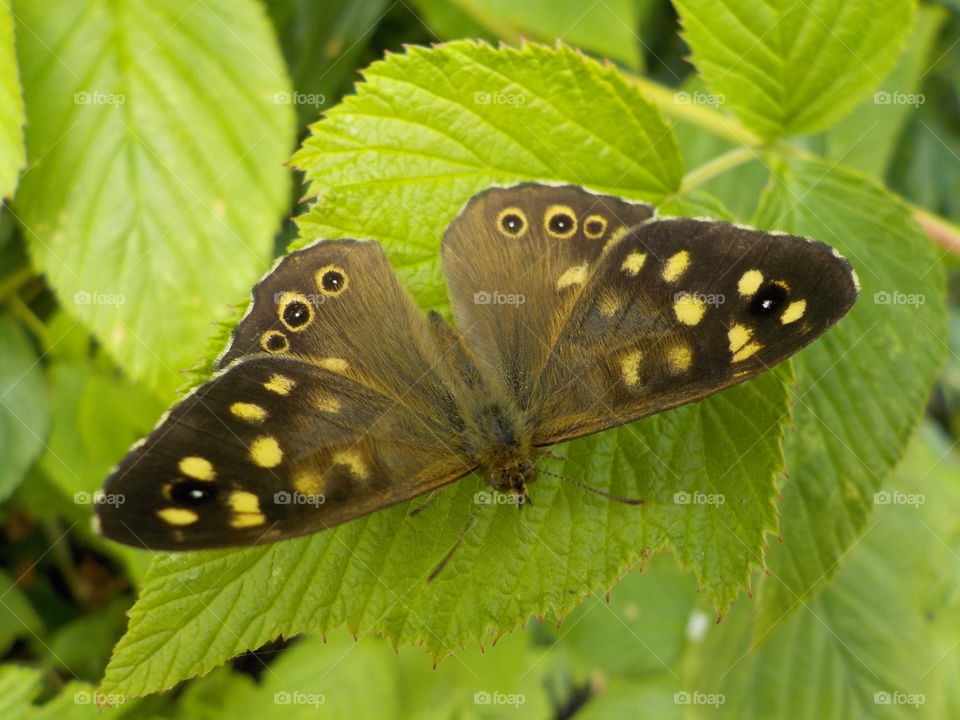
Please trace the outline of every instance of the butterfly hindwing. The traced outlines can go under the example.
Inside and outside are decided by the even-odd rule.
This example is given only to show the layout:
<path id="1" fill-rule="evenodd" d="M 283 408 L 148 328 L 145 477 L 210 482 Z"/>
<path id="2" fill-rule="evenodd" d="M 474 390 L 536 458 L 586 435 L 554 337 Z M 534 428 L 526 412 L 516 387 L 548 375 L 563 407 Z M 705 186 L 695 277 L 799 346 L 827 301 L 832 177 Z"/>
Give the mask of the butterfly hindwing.
<path id="1" fill-rule="evenodd" d="M 291 254 L 255 288 L 253 306 L 236 330 L 216 376 L 176 405 L 145 441 L 133 449 L 108 478 L 97 511 L 103 533 L 114 540 L 155 549 L 183 549 L 249 545 L 311 533 L 410 498 L 458 478 L 474 469 L 460 449 L 462 421 L 451 393 L 457 384 L 427 323 L 397 282 L 378 244 L 330 240 Z M 333 295 L 316 289 L 331 265 L 344 280 Z M 263 339 L 282 332 L 285 346 L 268 349 Z M 309 307 L 290 310 L 291 297 Z"/>
<path id="2" fill-rule="evenodd" d="M 548 444 L 591 433 L 699 399 L 768 370 L 816 339 L 848 311 L 857 298 L 857 280 L 848 262 L 836 255 L 830 247 L 801 237 L 761 231 L 723 222 L 683 218 L 655 219 L 638 226 L 605 253 L 585 280 L 577 301 L 532 392 L 538 403 L 534 444 Z"/>
<path id="3" fill-rule="evenodd" d="M 532 383 L 547 361 L 549 350 L 573 306 L 580 281 L 607 245 L 653 214 L 651 206 L 608 196 L 592 194 L 578 187 L 527 183 L 509 188 L 492 188 L 473 197 L 451 224 L 443 239 L 442 256 L 452 311 L 458 327 L 486 376 L 501 380 L 522 411 L 530 407 Z"/>

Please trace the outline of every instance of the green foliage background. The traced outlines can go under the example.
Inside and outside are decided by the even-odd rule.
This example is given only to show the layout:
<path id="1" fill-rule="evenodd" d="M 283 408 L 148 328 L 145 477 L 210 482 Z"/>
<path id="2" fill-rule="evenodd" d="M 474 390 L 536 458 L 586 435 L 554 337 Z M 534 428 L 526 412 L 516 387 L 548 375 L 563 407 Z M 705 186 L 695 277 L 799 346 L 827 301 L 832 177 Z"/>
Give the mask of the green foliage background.
<path id="1" fill-rule="evenodd" d="M 0 511 L 0 713 L 5 717 L 93 717 L 101 704 L 115 717 L 527 717 L 936 718 L 958 715 L 960 535 L 960 317 L 957 286 L 960 226 L 960 5 L 900 0 L 716 0 L 557 2 L 228 0 L 0 1 Z M 314 536 L 254 549 L 155 556 L 105 542 L 89 530 L 89 498 L 132 442 L 147 433 L 182 385 L 204 380 L 251 286 L 287 248 L 328 237 L 375 237 L 424 309 L 448 310 L 436 252 L 444 229 L 469 196 L 490 184 L 559 180 L 654 203 L 661 213 L 723 218 L 811 236 L 837 247 L 858 269 L 864 295 L 843 323 L 775 372 L 696 404 L 566 445 L 552 470 L 620 494 L 650 499 L 641 509 L 614 504 L 543 476 L 530 513 L 500 507 L 484 513 L 451 564 L 431 586 L 422 581 L 463 528 L 480 481 L 469 477 L 445 491 L 416 519 L 400 506 Z M 724 505 L 678 504 L 679 492 L 725 495 Z"/>

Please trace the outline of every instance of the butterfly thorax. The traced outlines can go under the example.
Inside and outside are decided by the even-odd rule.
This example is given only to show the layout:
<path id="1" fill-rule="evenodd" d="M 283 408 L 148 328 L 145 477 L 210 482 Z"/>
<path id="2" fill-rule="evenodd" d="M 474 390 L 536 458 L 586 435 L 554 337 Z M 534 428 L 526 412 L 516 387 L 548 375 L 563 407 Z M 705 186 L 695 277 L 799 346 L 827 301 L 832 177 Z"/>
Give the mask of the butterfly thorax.
<path id="1" fill-rule="evenodd" d="M 521 503 L 526 500 L 526 485 L 536 478 L 534 463 L 535 452 L 521 412 L 508 400 L 486 401 L 477 406 L 471 431 L 471 445 L 476 448 L 475 459 L 480 466 L 484 477 L 495 491 L 516 495 Z"/>

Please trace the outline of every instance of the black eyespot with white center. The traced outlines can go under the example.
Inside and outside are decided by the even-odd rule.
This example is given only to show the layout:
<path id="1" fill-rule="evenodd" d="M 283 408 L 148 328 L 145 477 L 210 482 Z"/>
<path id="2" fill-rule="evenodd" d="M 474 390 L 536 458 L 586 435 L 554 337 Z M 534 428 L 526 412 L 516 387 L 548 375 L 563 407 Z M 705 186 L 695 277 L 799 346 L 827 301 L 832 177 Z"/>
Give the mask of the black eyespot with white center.
<path id="1" fill-rule="evenodd" d="M 565 213 L 557 213 L 550 218 L 549 227 L 552 232 L 562 235 L 568 233 L 575 223 L 573 218 Z"/>
<path id="2" fill-rule="evenodd" d="M 554 205 L 549 208 L 544 217 L 544 226 L 548 234 L 559 239 L 565 239 L 572 236 L 577 231 L 577 218 L 571 208 L 563 205 Z"/>
<path id="3" fill-rule="evenodd" d="M 508 207 L 499 213 L 497 219 L 497 227 L 501 232 L 509 237 L 516 238 L 524 234 L 527 228 L 527 221 L 525 213 L 519 207 Z"/>
<path id="4" fill-rule="evenodd" d="M 280 353 L 286 351 L 289 346 L 289 342 L 284 334 L 278 331 L 272 330 L 265 333 L 261 336 L 261 347 L 266 351 L 270 353 Z"/>
<path id="5" fill-rule="evenodd" d="M 300 301 L 293 301 L 284 308 L 283 315 L 284 320 L 287 325 L 294 328 L 298 328 L 306 324 L 309 320 L 310 313 L 309 308 L 306 304 Z"/>
<path id="6" fill-rule="evenodd" d="M 778 313 L 784 308 L 789 296 L 787 289 L 780 284 L 772 282 L 768 282 L 763 284 L 752 296 L 749 303 L 748 310 L 753 314 L 759 316 L 768 316 Z"/>
<path id="7" fill-rule="evenodd" d="M 193 480 L 181 480 L 172 485 L 170 489 L 170 497 L 173 502 L 182 507 L 198 507 L 206 505 L 214 501 L 217 495 L 217 486 L 209 482 Z"/>
<path id="8" fill-rule="evenodd" d="M 317 270 L 315 277 L 317 286 L 321 293 L 327 296 L 335 296 L 340 294 L 346 290 L 349 283 L 349 278 L 345 270 L 341 267 L 329 265 Z"/>

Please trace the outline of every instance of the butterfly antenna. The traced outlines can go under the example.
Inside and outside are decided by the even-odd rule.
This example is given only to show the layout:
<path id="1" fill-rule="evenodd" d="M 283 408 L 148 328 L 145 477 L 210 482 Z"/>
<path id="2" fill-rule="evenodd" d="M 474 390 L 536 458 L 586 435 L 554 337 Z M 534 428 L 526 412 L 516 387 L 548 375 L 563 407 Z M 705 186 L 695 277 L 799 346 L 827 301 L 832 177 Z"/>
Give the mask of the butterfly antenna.
<path id="1" fill-rule="evenodd" d="M 608 499 L 630 505 L 641 505 L 646 503 L 643 499 L 628 498 L 603 491 L 599 489 L 568 477 L 547 471 L 538 469 L 538 474 L 543 474 L 555 477 L 559 479 L 564 480 L 583 489 L 604 497 Z"/>
<path id="2" fill-rule="evenodd" d="M 475 508 L 473 513 L 453 545 L 431 572 L 426 581 L 428 583 L 432 582 L 441 572 L 452 558 L 464 539 L 468 532 L 474 525 L 482 505 L 478 504 Z"/>

